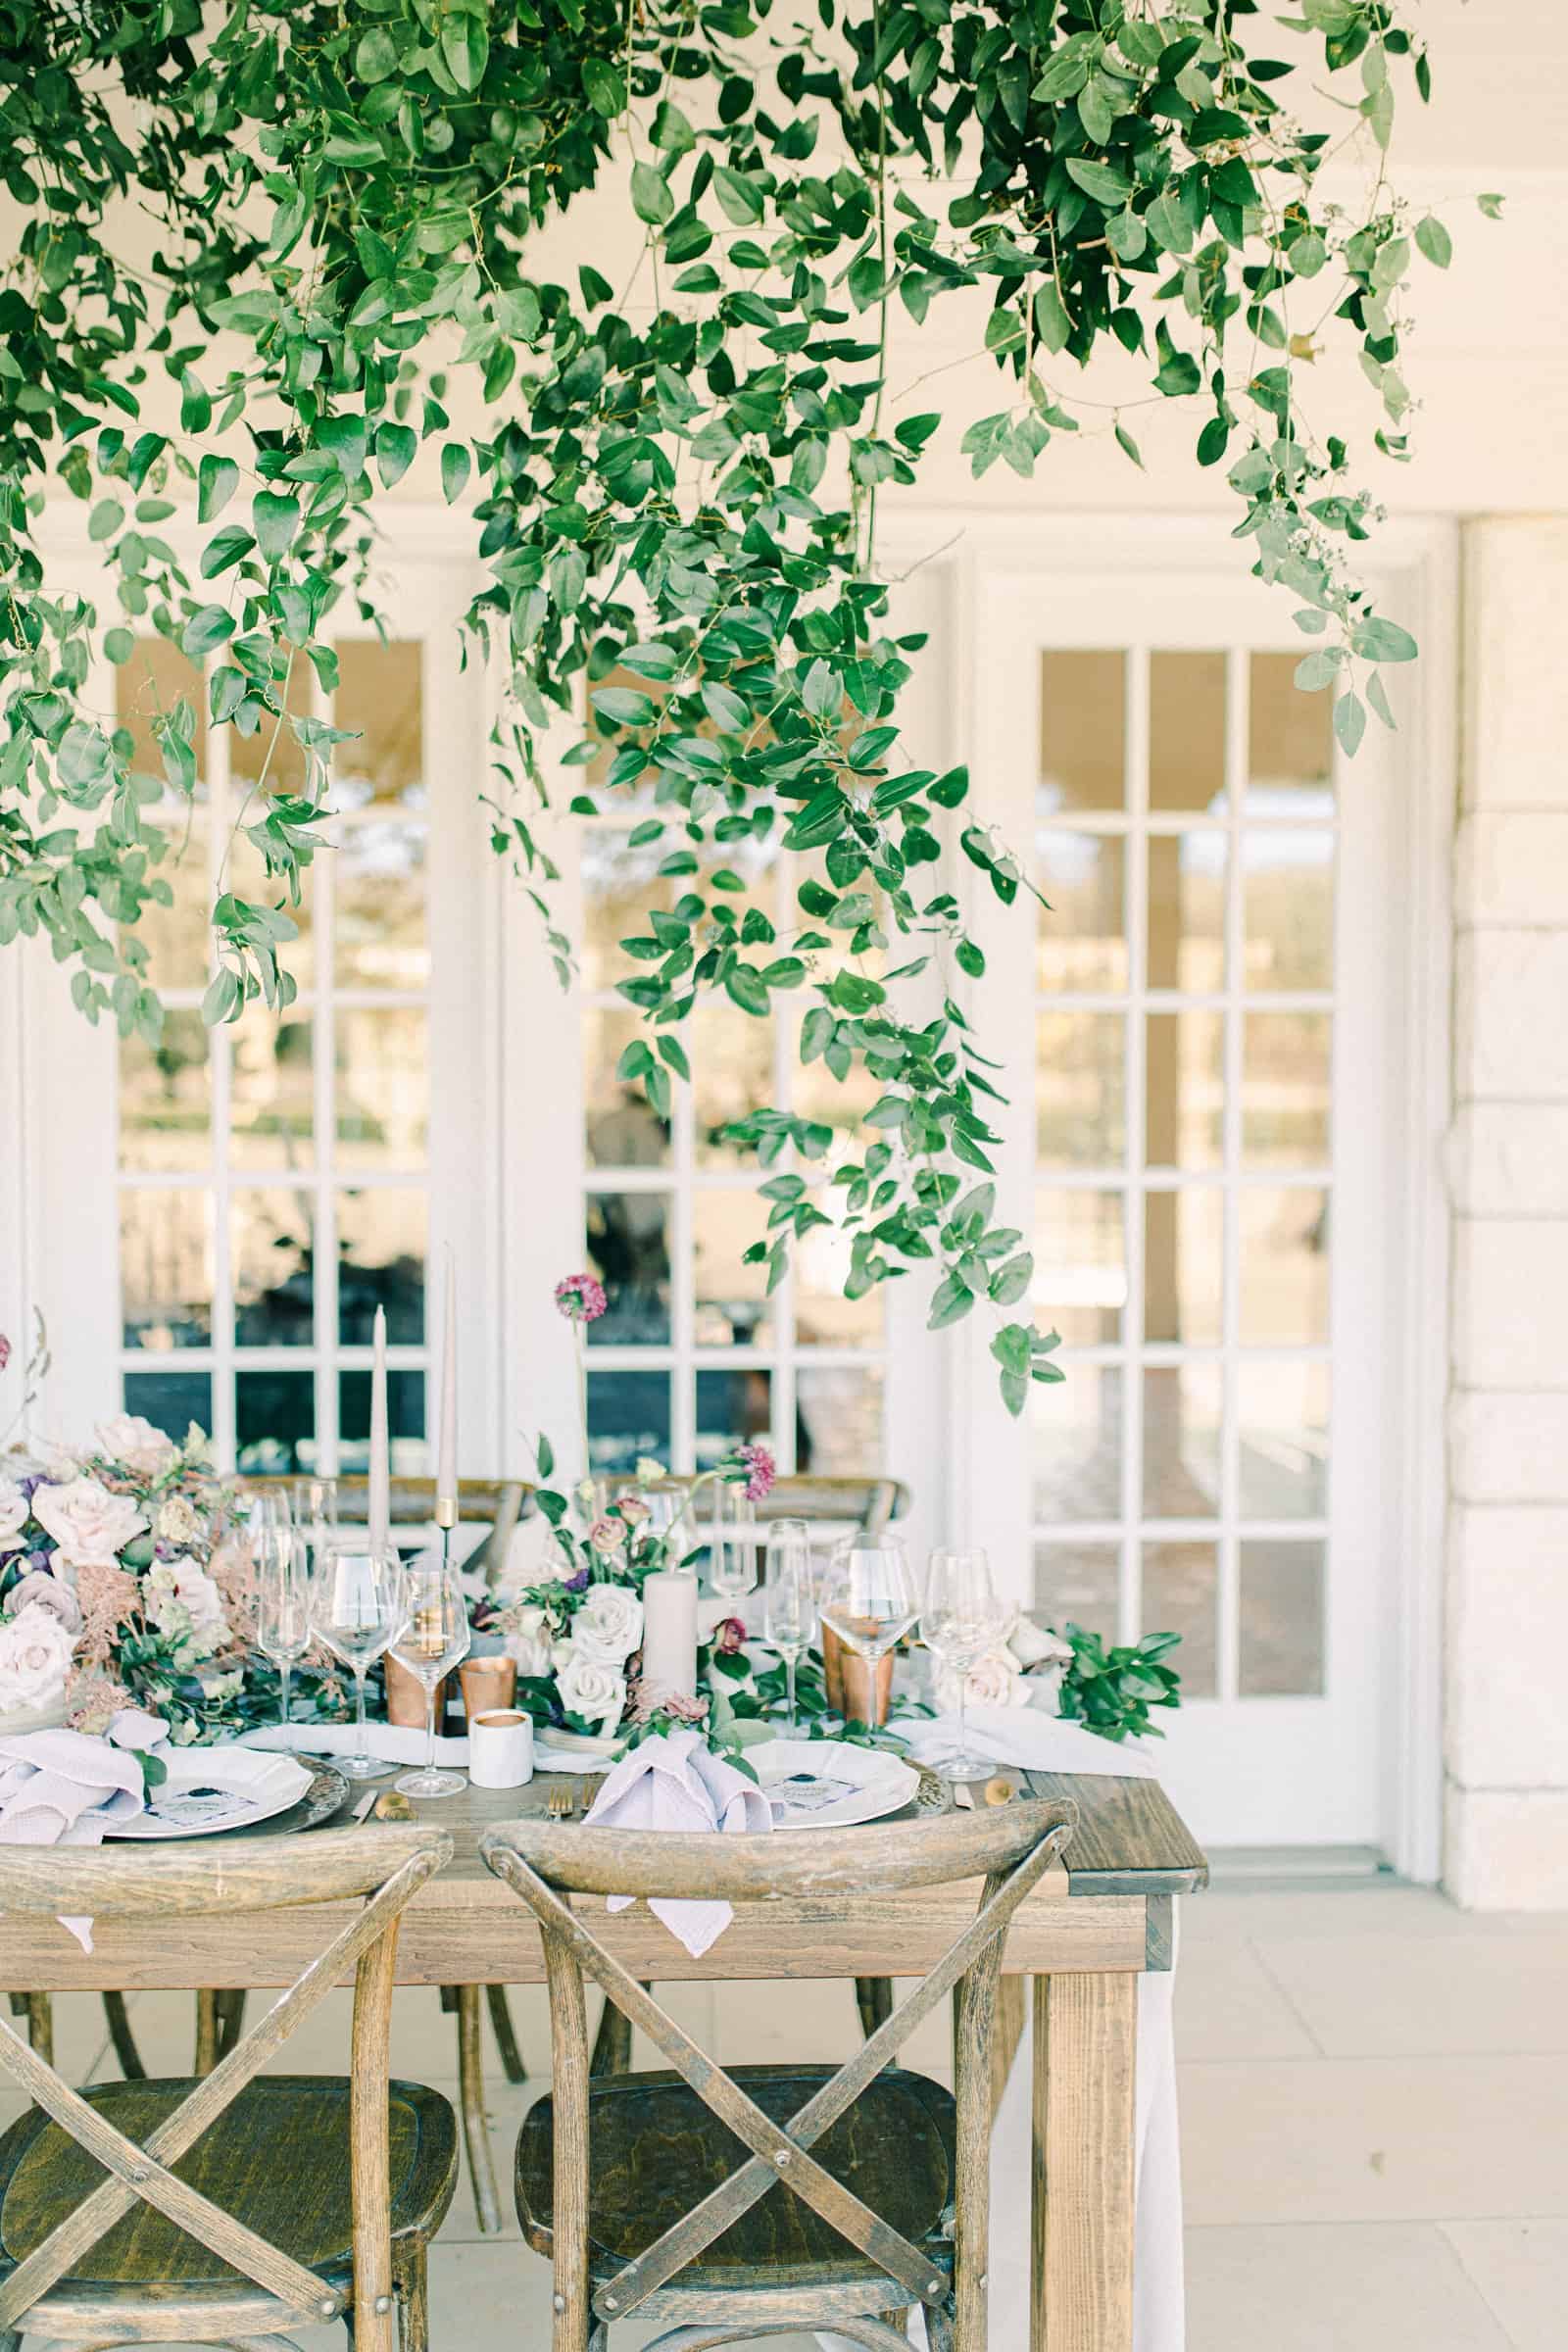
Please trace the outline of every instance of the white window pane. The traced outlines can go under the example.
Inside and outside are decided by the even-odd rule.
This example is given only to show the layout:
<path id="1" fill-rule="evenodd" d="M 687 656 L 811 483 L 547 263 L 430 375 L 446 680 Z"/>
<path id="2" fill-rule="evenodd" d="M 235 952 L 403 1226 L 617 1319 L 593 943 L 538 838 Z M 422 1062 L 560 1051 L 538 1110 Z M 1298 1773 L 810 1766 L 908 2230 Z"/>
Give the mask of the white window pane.
<path id="1" fill-rule="evenodd" d="M 1328 989 L 1333 983 L 1334 880 L 1335 839 L 1329 829 L 1250 829 L 1243 844 L 1245 930 L 1244 984 L 1249 991 Z"/>
<path id="2" fill-rule="evenodd" d="M 1041 1522 L 1117 1520 L 1121 1517 L 1121 1471 L 1123 1376 L 1120 1367 L 1073 1361 L 1063 1367 L 1068 1377 L 1060 1384 L 1031 1384 L 1029 1409 L 1035 1518 Z"/>
<path id="3" fill-rule="evenodd" d="M 1141 1635 L 1175 1631 L 1182 1641 L 1171 1661 L 1181 1673 L 1183 1695 L 1190 1698 L 1214 1696 L 1217 1687 L 1217 1551 L 1213 1542 L 1149 1542 L 1143 1546 Z"/>
<path id="4" fill-rule="evenodd" d="M 692 1215 L 696 1345 L 700 1347 L 764 1347 L 774 1343 L 777 1318 L 767 1293 L 768 1263 L 746 1264 L 743 1253 L 759 1239 L 764 1221 L 751 1192 L 697 1189 Z"/>
<path id="5" fill-rule="evenodd" d="M 235 1458 L 240 1474 L 286 1475 L 315 1467 L 317 1461 L 315 1377 L 309 1370 L 240 1370 L 235 1381 Z"/>
<path id="6" fill-rule="evenodd" d="M 1120 1337 L 1127 1287 L 1122 1196 L 1112 1191 L 1038 1189 L 1035 1199 L 1033 1302 L 1041 1328 L 1054 1328 L 1068 1347 L 1111 1343 Z"/>
<path id="7" fill-rule="evenodd" d="M 608 1312 L 587 1327 L 589 1346 L 664 1345 L 670 1340 L 670 1197 L 664 1194 L 609 1191 L 591 1194 L 585 1205 L 589 1266 L 607 1291 Z"/>
<path id="8" fill-rule="evenodd" d="M 1250 659 L 1248 812 L 1265 815 L 1332 816 L 1334 808 L 1332 697 L 1329 693 L 1303 693 L 1293 680 L 1299 657 L 1295 653 L 1254 653 Z"/>
<path id="9" fill-rule="evenodd" d="M 837 1367 L 823 1366 L 802 1368 L 797 1377 L 796 1465 L 802 1474 L 853 1477 L 879 1473 L 883 1466 L 883 1375 L 872 1367 Z"/>
<path id="10" fill-rule="evenodd" d="M 1223 1385 L 1218 1365 L 1146 1367 L 1144 1374 L 1143 1494 L 1145 1517 L 1154 1519 L 1214 1517 L 1220 1509 L 1220 1463 Z"/>
<path id="11" fill-rule="evenodd" d="M 430 1467 L 426 1440 L 426 1379 L 423 1371 L 390 1367 L 387 1382 L 387 1410 L 391 1473 L 398 1478 L 427 1475 Z M 355 1369 L 339 1374 L 340 1469 L 351 1476 L 368 1474 L 371 1378 L 369 1371 Z"/>
<path id="12" fill-rule="evenodd" d="M 1225 1092 L 1225 1017 L 1218 1012 L 1187 1011 L 1150 1013 L 1146 1027 L 1146 1165 L 1204 1170 L 1219 1166 L 1223 1158 Z"/>
<path id="13" fill-rule="evenodd" d="M 1325 1547 L 1322 1543 L 1252 1539 L 1240 1544 L 1239 1687 L 1242 1696 L 1320 1695 L 1324 1688 Z"/>
<path id="14" fill-rule="evenodd" d="M 211 1376 L 206 1370 L 190 1369 L 152 1373 L 126 1372 L 122 1385 L 124 1410 L 147 1420 L 179 1443 L 183 1441 L 192 1422 L 208 1434 L 213 1428 Z"/>
<path id="15" fill-rule="evenodd" d="M 235 1343 L 238 1347 L 311 1346 L 314 1341 L 314 1204 L 310 1193 L 247 1187 L 235 1195 L 230 1219 Z"/>
<path id="16" fill-rule="evenodd" d="M 1242 1147 L 1246 1164 L 1286 1169 L 1326 1166 L 1330 1153 L 1332 1019 L 1328 1014 L 1290 1012 L 1248 1013 L 1244 1020 L 1243 1052 Z"/>
<path id="17" fill-rule="evenodd" d="M 1110 811 L 1124 806 L 1124 741 L 1125 655 L 1120 651 L 1047 651 L 1041 657 L 1041 740 L 1037 812 L 1043 817 L 1070 810 Z"/>
<path id="18" fill-rule="evenodd" d="M 1060 991 L 1120 992 L 1127 984 L 1127 956 L 1124 905 L 1126 847 L 1121 838 L 1042 827 L 1036 838 L 1035 884 L 1050 906 L 1037 911 L 1037 986 L 1047 995 Z"/>
<path id="19" fill-rule="evenodd" d="M 375 1307 L 385 1307 L 390 1345 L 418 1345 L 424 1340 L 428 1200 L 423 1190 L 375 1187 L 337 1195 L 339 1337 L 344 1346 L 368 1346 L 372 1342 Z"/>
<path id="20" fill-rule="evenodd" d="M 121 1166 L 126 1170 L 204 1173 L 211 1163 L 211 1092 L 210 1034 L 198 1010 L 174 1008 L 166 1012 L 161 1038 L 156 1048 L 135 1037 L 120 1041 Z"/>
<path id="21" fill-rule="evenodd" d="M 591 1371 L 588 1381 L 588 1412 L 591 1464 L 596 1477 L 629 1473 L 638 1459 L 647 1455 L 669 1467 L 671 1448 L 670 1374 L 666 1371 Z"/>
<path id="22" fill-rule="evenodd" d="M 1211 1346 L 1222 1338 L 1224 1194 L 1218 1187 L 1191 1187 L 1148 1193 L 1145 1203 L 1145 1337 L 1153 1342 Z"/>
<path id="23" fill-rule="evenodd" d="M 657 1115 L 638 1083 L 617 1077 L 618 1061 L 628 1046 L 647 1038 L 646 1026 L 635 1012 L 598 1005 L 584 1011 L 582 1029 L 584 1071 L 585 1148 L 588 1164 L 597 1168 L 637 1168 L 668 1164 L 671 1152 L 669 1125 Z"/>
<path id="24" fill-rule="evenodd" d="M 1040 1167 L 1108 1172 L 1120 1165 L 1125 1149 L 1125 1018 L 1118 1012 L 1040 1012 L 1036 1024 L 1036 1092 L 1037 1158 Z"/>
<path id="25" fill-rule="evenodd" d="M 1226 878 L 1229 856 L 1228 836 L 1221 830 L 1151 835 L 1146 844 L 1148 879 L 1148 985 L 1152 989 L 1213 994 L 1225 987 Z"/>
<path id="26" fill-rule="evenodd" d="M 1329 1209 L 1327 1193 L 1313 1188 L 1247 1189 L 1240 1195 L 1240 1337 L 1246 1345 L 1312 1346 L 1323 1343 L 1328 1337 L 1328 1276 Z"/>
<path id="27" fill-rule="evenodd" d="M 1226 657 L 1220 652 L 1154 652 L 1150 662 L 1150 808 L 1161 811 L 1211 811 L 1223 806 L 1225 779 L 1226 702 Z"/>
<path id="28" fill-rule="evenodd" d="M 120 1250 L 123 1346 L 157 1351 L 207 1347 L 212 1337 L 213 1294 L 213 1258 L 210 1196 L 199 1190 L 122 1190 L 120 1204 L 121 1235 Z"/>
<path id="29" fill-rule="evenodd" d="M 427 1158 L 430 1100 L 429 1016 L 423 1009 L 409 1007 L 340 1010 L 336 1016 L 337 1157 L 341 1168 L 389 1169 L 416 1168 Z"/>
<path id="30" fill-rule="evenodd" d="M 229 1165 L 240 1171 L 309 1169 L 315 1161 L 314 1025 L 310 1017 L 291 1011 L 280 1016 L 260 1005 L 252 1005 L 228 1033 L 232 1055 Z"/>
<path id="31" fill-rule="evenodd" d="M 1034 1612 L 1039 1621 L 1060 1631 L 1072 1623 L 1113 1644 L 1117 1640 L 1120 1546 L 1113 1543 L 1063 1542 L 1045 1537 L 1036 1543 L 1034 1554 Z"/>
<path id="32" fill-rule="evenodd" d="M 1328 1424 L 1330 1372 L 1327 1363 L 1246 1358 L 1238 1370 L 1239 1495 L 1243 1519 L 1269 1520 L 1322 1517 L 1327 1510 Z"/>

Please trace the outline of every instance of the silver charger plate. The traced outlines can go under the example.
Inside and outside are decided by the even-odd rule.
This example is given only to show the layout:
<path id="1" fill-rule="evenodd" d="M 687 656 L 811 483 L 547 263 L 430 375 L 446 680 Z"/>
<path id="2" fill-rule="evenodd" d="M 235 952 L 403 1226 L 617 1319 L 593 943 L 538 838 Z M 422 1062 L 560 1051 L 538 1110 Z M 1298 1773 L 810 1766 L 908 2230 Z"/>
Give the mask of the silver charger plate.
<path id="1" fill-rule="evenodd" d="M 209 1833 L 211 1838 L 220 1839 L 261 1836 L 279 1836 L 311 1831 L 335 1817 L 351 1795 L 351 1785 L 346 1775 L 328 1759 L 301 1755 L 296 1759 L 313 1775 L 309 1786 L 302 1795 L 281 1812 Z M 166 1838 L 149 1834 L 144 1842 L 175 1841 L 183 1833 L 171 1829 Z"/>

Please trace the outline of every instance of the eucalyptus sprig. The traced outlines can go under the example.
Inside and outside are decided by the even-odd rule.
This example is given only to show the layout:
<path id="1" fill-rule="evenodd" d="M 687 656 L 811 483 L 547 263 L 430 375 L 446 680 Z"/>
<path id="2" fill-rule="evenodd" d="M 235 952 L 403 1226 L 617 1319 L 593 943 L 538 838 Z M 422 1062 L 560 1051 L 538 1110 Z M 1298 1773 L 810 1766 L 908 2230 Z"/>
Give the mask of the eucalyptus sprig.
<path id="1" fill-rule="evenodd" d="M 376 503 L 422 458 L 450 503 L 471 507 L 485 575 L 465 626 L 503 679 L 490 837 L 547 906 L 541 740 L 556 711 L 586 715 L 574 810 L 623 810 L 635 843 L 660 846 L 658 902 L 628 940 L 621 993 L 645 1023 L 620 1067 L 662 1115 L 689 1067 L 678 1030 L 715 993 L 757 1018 L 801 998 L 804 1056 L 876 1085 L 860 1153 L 829 1168 L 826 1125 L 767 1107 L 734 1129 L 768 1168 L 770 1278 L 800 1235 L 827 1219 L 851 1234 L 850 1292 L 929 1267 L 935 1327 L 986 1306 L 1007 1407 L 1058 1373 L 1020 1307 L 1034 1276 L 1022 1236 L 993 1221 L 994 1080 L 964 1006 L 985 956 L 941 863 L 947 835 L 1004 904 L 1027 886 L 1018 861 L 970 804 L 967 772 L 925 765 L 898 716 L 918 639 L 899 632 L 876 550 L 878 502 L 916 481 L 941 413 L 899 414 L 888 378 L 894 306 L 922 323 L 940 296 L 981 290 L 1008 402 L 962 432 L 972 466 L 1029 473 L 1054 440 L 1104 430 L 1138 463 L 1137 410 L 1196 400 L 1198 464 L 1225 467 L 1258 572 L 1298 599 L 1303 685 L 1332 689 L 1339 740 L 1353 752 L 1371 711 L 1393 723 L 1380 669 L 1416 652 L 1406 631 L 1372 609 L 1345 559 L 1377 511 L 1349 470 L 1348 428 L 1315 434 L 1298 393 L 1321 338 L 1350 339 L 1376 394 L 1380 450 L 1405 454 L 1404 286 L 1413 252 L 1444 266 L 1449 232 L 1392 194 L 1384 171 L 1400 78 L 1427 94 L 1427 56 L 1396 0 L 1310 0 L 1254 42 L 1254 0 L 820 0 L 812 13 L 722 0 L 81 0 L 70 10 L 0 0 L 0 172 L 26 224 L 0 295 L 0 936 L 46 934 L 84 1012 L 155 1038 L 161 1016 L 138 922 L 172 896 L 167 869 L 195 782 L 196 710 L 185 698 L 147 712 L 164 772 L 142 776 L 101 683 L 150 627 L 205 664 L 206 722 L 262 742 L 261 776 L 238 820 L 272 884 L 261 899 L 220 891 L 209 1019 L 287 1003 L 300 878 L 330 834 L 325 782 L 338 731 L 300 711 L 302 680 L 335 681 L 329 632 L 345 600 L 371 620 Z M 531 273 L 534 231 L 594 187 L 612 158 L 644 234 L 639 280 L 617 289 L 585 258 L 570 287 Z M 50 586 L 35 532 L 53 482 L 81 502 L 110 585 L 104 606 Z M 741 851 L 781 848 L 806 861 L 787 932 L 742 899 Z M 1130 388 L 1106 409 L 1079 393 L 1078 368 L 1110 349 Z M 1359 207 L 1321 179 L 1358 147 L 1370 166 Z M 1296 120 L 1321 70 L 1344 135 Z M 167 530 L 194 505 L 202 551 L 190 572 Z M 139 213 L 156 230 L 146 264 L 121 253 L 123 220 Z M 178 431 L 147 400 L 155 368 L 177 387 Z M 300 782 L 271 784 L 288 737 Z"/>

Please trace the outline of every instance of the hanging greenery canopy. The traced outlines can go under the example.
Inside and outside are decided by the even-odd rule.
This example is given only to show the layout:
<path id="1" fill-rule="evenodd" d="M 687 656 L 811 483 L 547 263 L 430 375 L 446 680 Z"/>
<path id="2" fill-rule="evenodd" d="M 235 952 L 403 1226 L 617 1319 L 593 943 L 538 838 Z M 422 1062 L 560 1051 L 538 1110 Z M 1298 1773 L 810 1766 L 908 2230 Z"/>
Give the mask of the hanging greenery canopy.
<path id="1" fill-rule="evenodd" d="M 267 904 L 220 895 L 209 1020 L 286 1003 L 301 872 L 322 844 L 333 727 L 297 711 L 306 665 L 332 688 L 331 614 L 348 598 L 369 614 L 377 503 L 433 443 L 445 499 L 470 513 L 484 575 L 465 631 L 504 679 L 490 832 L 548 910 L 540 735 L 574 713 L 584 811 L 621 807 L 662 861 L 624 995 L 644 1021 L 620 1067 L 662 1116 L 687 1067 L 680 1025 L 705 991 L 760 1017 L 804 992 L 803 1054 L 877 1083 L 859 1153 L 824 1179 L 827 1128 L 767 1108 L 737 1127 L 770 1167 L 768 1259 L 781 1274 L 791 1239 L 829 1218 L 853 1235 L 852 1292 L 925 1265 L 938 1328 L 990 1301 L 1004 1397 L 1018 1412 L 1055 1344 L 1011 1315 L 1032 1285 L 1021 1235 L 995 1223 L 989 1063 L 958 999 L 984 962 L 940 859 L 947 830 L 1004 902 L 1029 886 L 962 768 L 933 773 L 897 717 L 918 639 L 897 635 L 875 551 L 878 494 L 913 482 L 942 416 L 892 412 L 886 362 L 895 304 L 917 322 L 954 294 L 977 308 L 1004 390 L 962 435 L 973 467 L 1030 472 L 1054 440 L 1108 428 L 1136 463 L 1131 402 L 1106 414 L 1073 399 L 1079 368 L 1108 340 L 1143 364 L 1142 399 L 1193 403 L 1199 466 L 1224 467 L 1260 575 L 1295 592 L 1306 686 L 1330 689 L 1340 742 L 1353 752 L 1371 710 L 1392 724 L 1378 665 L 1413 656 L 1410 637 L 1371 610 L 1344 557 L 1376 513 L 1340 433 L 1312 429 L 1298 385 L 1321 335 L 1358 346 L 1382 451 L 1403 451 L 1400 310 L 1413 248 L 1445 265 L 1448 234 L 1393 195 L 1383 172 L 1399 78 L 1427 91 L 1426 55 L 1392 0 L 1298 0 L 1298 14 L 1261 23 L 1246 0 L 0 0 L 1 173 L 24 225 L 0 286 L 0 534 L 7 583 L 0 638 L 0 939 L 47 933 L 83 1011 L 154 1038 L 161 1018 L 137 917 L 171 899 L 169 796 L 193 792 L 197 711 L 178 699 L 151 718 L 165 773 L 136 774 L 132 740 L 105 714 L 105 674 L 150 627 L 205 665 L 206 720 L 263 740 L 263 772 L 239 818 L 274 885 Z M 638 276 L 616 286 L 584 258 L 570 286 L 531 273 L 537 230 L 612 172 L 643 231 Z M 34 538 L 57 484 L 82 503 L 108 584 L 101 602 L 53 589 Z M 761 843 L 812 854 L 788 934 L 742 899 L 726 847 Z M 267 762 L 285 729 L 303 750 L 303 784 L 270 791 Z M 1337 129 L 1306 128 L 1293 112 L 1326 76 Z M 194 502 L 201 555 L 185 564 L 167 533 Z"/>

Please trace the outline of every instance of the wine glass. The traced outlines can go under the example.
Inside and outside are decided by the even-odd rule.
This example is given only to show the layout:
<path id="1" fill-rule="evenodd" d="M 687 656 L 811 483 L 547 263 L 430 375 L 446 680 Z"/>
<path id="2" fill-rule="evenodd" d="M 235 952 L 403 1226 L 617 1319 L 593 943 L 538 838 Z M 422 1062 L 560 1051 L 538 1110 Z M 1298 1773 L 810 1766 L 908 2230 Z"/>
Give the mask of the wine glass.
<path id="1" fill-rule="evenodd" d="M 758 1535 L 755 1504 L 741 1485 L 721 1480 L 714 1487 L 710 1538 L 709 1578 L 714 1592 L 738 1600 L 753 1590 L 757 1581 L 756 1545 Z M 779 1521 L 776 1525 L 806 1524 Z"/>
<path id="2" fill-rule="evenodd" d="M 976 1661 L 998 1646 L 1005 1637 L 1015 1611 L 998 1596 L 984 1548 L 936 1548 L 930 1558 L 926 1591 L 919 1623 L 922 1641 L 954 1675 L 957 1686 L 958 1751 L 945 1762 L 951 1778 L 973 1778 L 993 1769 L 989 1761 L 969 1754 L 965 1719 L 966 1678 Z"/>
<path id="3" fill-rule="evenodd" d="M 332 1539 L 338 1524 L 338 1488 L 336 1479 L 317 1476 L 301 1476 L 294 1481 L 293 1513 L 295 1525 L 308 1535 L 311 1543 L 318 1552 Z"/>
<path id="4" fill-rule="evenodd" d="M 465 1785 L 462 1774 L 437 1769 L 435 1758 L 435 1690 L 443 1676 L 467 1653 L 470 1638 L 466 1610 L 457 1571 L 432 1554 L 425 1554 L 403 1569 L 399 1624 L 390 1644 L 393 1655 L 421 1681 L 426 1696 L 427 1757 L 422 1769 L 399 1777 L 395 1788 L 411 1796 L 437 1797 L 460 1791 Z"/>
<path id="5" fill-rule="evenodd" d="M 240 1501 L 241 1514 L 254 1551 L 259 1553 L 261 1544 L 270 1532 L 291 1528 L 293 1522 L 289 1490 L 285 1483 L 266 1487 L 242 1490 Z"/>
<path id="6" fill-rule="evenodd" d="M 280 1681 L 280 1724 L 290 1721 L 290 1681 L 293 1668 L 307 1652 L 311 1638 L 310 1599 L 305 1540 L 295 1529 L 273 1525 L 264 1529 L 256 1544 L 256 1641 L 258 1648 L 277 1667 Z"/>
<path id="7" fill-rule="evenodd" d="M 874 1665 L 914 1625 L 919 1605 L 903 1541 L 890 1530 L 874 1535 L 858 1532 L 841 1539 L 833 1549 L 821 1606 L 822 1620 L 848 1647 Z"/>
<path id="8" fill-rule="evenodd" d="M 818 1631 L 817 1597 L 811 1562 L 808 1526 L 804 1519 L 782 1519 L 771 1522 L 766 1529 L 766 1576 L 764 1595 L 764 1629 L 767 1640 L 784 1659 L 786 1669 L 788 1728 L 792 1735 L 797 1729 L 796 1680 L 799 1661 Z"/>
<path id="9" fill-rule="evenodd" d="M 328 1545 L 318 1554 L 311 1591 L 312 1622 L 322 1642 L 349 1667 L 355 1677 L 358 1752 L 340 1761 L 340 1768 L 351 1781 L 378 1778 L 387 1767 L 368 1752 L 366 1708 L 366 1675 L 375 1659 L 384 1653 L 401 1621 L 398 1556 L 392 1548 L 370 1549 L 360 1543 L 342 1547 Z"/>

